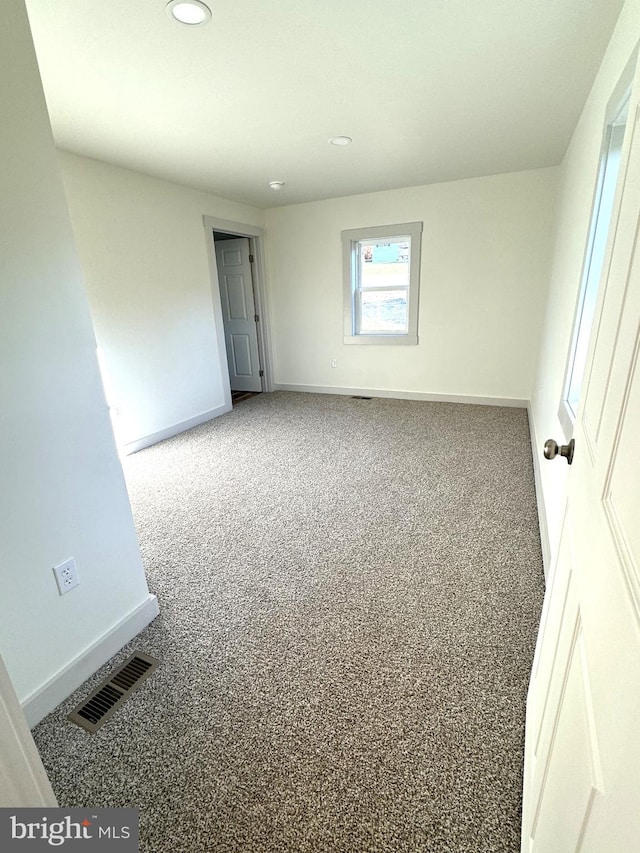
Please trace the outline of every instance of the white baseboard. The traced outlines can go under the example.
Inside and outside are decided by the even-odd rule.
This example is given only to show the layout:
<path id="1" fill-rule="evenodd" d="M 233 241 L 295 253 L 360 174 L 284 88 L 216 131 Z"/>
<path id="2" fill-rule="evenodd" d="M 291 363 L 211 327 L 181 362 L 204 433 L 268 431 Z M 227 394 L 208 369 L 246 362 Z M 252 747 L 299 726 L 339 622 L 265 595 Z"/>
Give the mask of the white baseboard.
<path id="1" fill-rule="evenodd" d="M 125 455 L 130 455 L 138 451 L 179 434 L 232 410 L 231 402 L 217 407 L 186 420 L 170 426 L 150 435 L 126 443 L 120 446 L 121 453 Z"/>
<path id="2" fill-rule="evenodd" d="M 540 459 L 537 449 L 540 445 L 535 423 L 532 407 L 530 401 L 527 407 L 527 409 L 531 439 L 535 486 L 543 563 L 545 578 L 549 577 L 550 564 L 551 560 L 551 550 L 548 529 L 546 508 L 540 466 Z"/>
<path id="3" fill-rule="evenodd" d="M 151 622 L 159 614 L 159 606 L 155 595 L 149 594 L 148 598 L 102 636 L 81 652 L 67 665 L 24 700 L 21 705 L 29 726 L 33 727 L 77 689 L 82 683 L 111 658 Z"/>
<path id="4" fill-rule="evenodd" d="M 443 394 L 398 390 L 307 385 L 289 384 L 274 384 L 274 390 L 281 390 L 312 393 L 365 396 L 424 401 L 442 402 L 509 407 L 526 408 L 529 400 L 522 398 L 514 398 Z"/>

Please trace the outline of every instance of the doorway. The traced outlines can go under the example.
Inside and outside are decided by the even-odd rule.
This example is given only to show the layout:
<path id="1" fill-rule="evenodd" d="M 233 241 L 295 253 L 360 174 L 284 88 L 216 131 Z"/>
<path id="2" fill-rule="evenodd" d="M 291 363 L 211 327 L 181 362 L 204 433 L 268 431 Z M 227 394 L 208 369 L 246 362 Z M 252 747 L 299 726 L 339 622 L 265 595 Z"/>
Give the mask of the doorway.
<path id="1" fill-rule="evenodd" d="M 267 316 L 267 294 L 264 286 L 263 245 L 264 231 L 256 226 L 216 219 L 204 216 L 209 250 L 216 325 L 219 335 L 219 346 L 222 366 L 226 362 L 227 369 L 223 381 L 228 378 L 227 392 L 229 409 L 237 403 L 257 394 L 273 390 Z"/>
<path id="2" fill-rule="evenodd" d="M 215 231 L 213 234 L 223 319 L 225 343 L 232 401 L 237 394 L 262 392 L 263 369 L 260 358 L 257 327 L 259 321 L 256 306 L 253 266 L 255 258 L 251 251 L 248 238 Z"/>

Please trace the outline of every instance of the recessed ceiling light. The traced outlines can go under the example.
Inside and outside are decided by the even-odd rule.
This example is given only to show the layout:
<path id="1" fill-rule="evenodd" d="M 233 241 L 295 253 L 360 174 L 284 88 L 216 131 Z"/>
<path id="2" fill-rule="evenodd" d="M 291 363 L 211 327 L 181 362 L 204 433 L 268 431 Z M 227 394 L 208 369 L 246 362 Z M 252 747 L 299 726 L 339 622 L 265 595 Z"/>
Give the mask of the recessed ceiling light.
<path id="1" fill-rule="evenodd" d="M 329 143 L 336 146 L 347 146 L 353 141 L 351 137 L 345 136 L 336 136 L 329 139 Z"/>
<path id="2" fill-rule="evenodd" d="M 275 181 L 270 181 L 268 185 L 272 190 L 276 191 L 280 191 L 284 187 L 285 183 L 286 182 L 280 181 L 273 180 Z"/>
<path id="3" fill-rule="evenodd" d="M 211 10 L 205 3 L 200 0 L 170 0 L 166 7 L 167 14 L 172 18 L 180 23 L 190 26 L 197 26 L 207 23 L 211 18 Z"/>

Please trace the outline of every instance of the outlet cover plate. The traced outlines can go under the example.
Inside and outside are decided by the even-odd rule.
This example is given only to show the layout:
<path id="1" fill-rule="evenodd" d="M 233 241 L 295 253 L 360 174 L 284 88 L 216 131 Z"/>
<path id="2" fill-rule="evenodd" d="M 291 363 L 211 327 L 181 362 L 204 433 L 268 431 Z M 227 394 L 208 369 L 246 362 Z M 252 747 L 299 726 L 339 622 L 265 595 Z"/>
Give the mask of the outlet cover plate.
<path id="1" fill-rule="evenodd" d="M 70 558 L 52 568 L 54 573 L 60 596 L 64 595 L 80 583 L 74 558 Z"/>

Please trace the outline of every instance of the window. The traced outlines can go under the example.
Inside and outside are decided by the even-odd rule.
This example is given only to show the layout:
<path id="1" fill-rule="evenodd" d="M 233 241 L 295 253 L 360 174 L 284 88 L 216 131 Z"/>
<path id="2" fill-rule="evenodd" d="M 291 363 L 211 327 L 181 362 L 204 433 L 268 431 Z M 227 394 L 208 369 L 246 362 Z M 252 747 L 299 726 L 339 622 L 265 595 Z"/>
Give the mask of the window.
<path id="1" fill-rule="evenodd" d="M 344 262 L 344 300 L 345 344 L 418 344 L 418 300 L 422 222 L 342 231 Z"/>
<path id="2" fill-rule="evenodd" d="M 567 435 L 572 434 L 581 393 L 582 382 L 586 366 L 589 343 L 605 256 L 607 241 L 613 212 L 614 198 L 620 164 L 621 152 L 629 105 L 628 93 L 612 114 L 612 119 L 606 126 L 595 193 L 581 282 L 559 414 L 560 420 Z"/>

